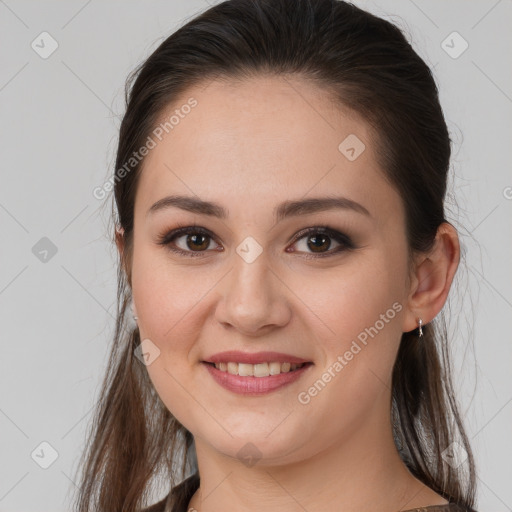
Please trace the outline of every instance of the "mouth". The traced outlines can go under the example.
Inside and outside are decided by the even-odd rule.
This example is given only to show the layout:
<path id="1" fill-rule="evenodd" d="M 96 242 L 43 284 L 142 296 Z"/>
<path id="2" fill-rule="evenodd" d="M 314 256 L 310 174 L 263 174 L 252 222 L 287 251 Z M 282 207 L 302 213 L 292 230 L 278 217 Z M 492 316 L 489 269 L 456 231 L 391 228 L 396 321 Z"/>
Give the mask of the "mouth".
<path id="1" fill-rule="evenodd" d="M 243 377 L 255 377 L 259 378 L 295 372 L 306 366 L 314 364 L 311 362 L 295 363 L 274 361 L 258 363 L 259 364 L 241 363 L 232 361 L 226 362 L 215 362 L 201 361 L 205 364 L 215 368 L 220 371 L 232 375 Z"/>
<path id="2" fill-rule="evenodd" d="M 255 364 L 222 361 L 218 362 L 206 361 L 201 361 L 201 365 L 206 369 L 213 380 L 222 387 L 231 392 L 246 396 L 259 396 L 280 390 L 299 380 L 309 373 L 309 368 L 315 364 L 311 362 L 292 363 L 288 362 L 259 362 Z"/>

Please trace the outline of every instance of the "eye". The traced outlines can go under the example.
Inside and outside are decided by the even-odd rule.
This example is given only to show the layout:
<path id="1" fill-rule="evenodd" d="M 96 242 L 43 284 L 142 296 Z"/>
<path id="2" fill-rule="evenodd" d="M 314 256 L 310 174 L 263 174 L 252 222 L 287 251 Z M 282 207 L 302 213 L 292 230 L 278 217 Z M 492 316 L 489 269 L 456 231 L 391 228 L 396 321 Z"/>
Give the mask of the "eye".
<path id="1" fill-rule="evenodd" d="M 356 247 L 348 236 L 334 229 L 327 226 L 318 226 L 305 229 L 296 234 L 293 240 L 294 245 L 304 239 L 307 241 L 299 251 L 287 249 L 287 252 L 296 252 L 307 253 L 301 256 L 307 259 L 331 256 L 343 251 L 355 249 Z M 195 226 L 183 226 L 173 230 L 158 238 L 157 244 L 165 246 L 172 252 L 185 256 L 194 257 L 203 256 L 210 246 L 211 242 L 215 237 L 207 230 L 201 227 Z M 333 240 L 339 245 L 330 251 Z M 214 250 L 221 252 L 223 248 Z M 308 249 L 311 253 L 307 254 Z"/>
<path id="2" fill-rule="evenodd" d="M 306 252 L 303 257 L 307 259 L 332 256 L 345 250 L 351 250 L 356 248 L 351 239 L 346 235 L 334 229 L 327 226 L 316 226 L 301 231 L 293 238 L 295 243 L 305 240 L 299 252 Z M 330 251 L 332 240 L 333 240 L 339 245 Z M 288 250 L 288 252 L 297 252 L 294 250 Z M 313 252 L 307 254 L 307 249 Z"/>
<path id="3" fill-rule="evenodd" d="M 181 227 L 166 234 L 159 238 L 158 243 L 165 246 L 171 251 L 181 255 L 194 257 L 201 256 L 208 248 L 213 237 L 208 230 L 195 225 L 193 226 Z M 179 244 L 174 241 L 184 239 Z"/>

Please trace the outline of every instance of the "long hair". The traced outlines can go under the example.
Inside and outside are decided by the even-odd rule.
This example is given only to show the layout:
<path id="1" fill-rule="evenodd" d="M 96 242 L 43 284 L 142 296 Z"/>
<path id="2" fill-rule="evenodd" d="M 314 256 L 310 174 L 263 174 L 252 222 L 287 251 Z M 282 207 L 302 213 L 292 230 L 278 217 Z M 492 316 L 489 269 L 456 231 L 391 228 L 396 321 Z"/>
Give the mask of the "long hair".
<path id="1" fill-rule="evenodd" d="M 137 327 L 130 324 L 127 311 L 131 298 L 131 256 L 133 248 L 134 200 L 144 160 L 139 154 L 166 109 L 191 87 L 217 78 L 241 80 L 264 74 L 299 77 L 313 81 L 342 107 L 356 111 L 370 125 L 379 165 L 386 179 L 399 193 L 405 209 L 409 256 L 432 249 L 438 226 L 446 221 L 444 204 L 451 151 L 451 141 L 439 101 L 438 90 L 430 69 L 413 49 L 398 26 L 341 0 L 229 0 L 211 7 L 175 31 L 128 77 L 126 85 L 126 110 L 120 128 L 113 183 L 112 219 L 124 232 L 125 249 L 118 262 L 117 320 L 110 358 L 81 461 L 83 469 L 75 507 L 78 512 L 135 512 L 146 506 L 158 476 L 173 487 L 196 468 L 193 437 L 167 409 L 154 390 L 145 367 L 134 355 L 141 341 Z M 394 439 L 402 459 L 412 473 L 425 484 L 448 499 L 472 508 L 476 492 L 474 460 L 452 387 L 445 316 L 443 312 L 423 328 L 424 336 L 419 341 L 416 330 L 403 334 L 392 374 L 392 414 Z M 454 442 L 467 457 L 461 465 L 448 464 L 444 455 Z M 117 238 L 112 224 L 112 243 Z M 96 196 L 109 190 L 106 186 Z"/>

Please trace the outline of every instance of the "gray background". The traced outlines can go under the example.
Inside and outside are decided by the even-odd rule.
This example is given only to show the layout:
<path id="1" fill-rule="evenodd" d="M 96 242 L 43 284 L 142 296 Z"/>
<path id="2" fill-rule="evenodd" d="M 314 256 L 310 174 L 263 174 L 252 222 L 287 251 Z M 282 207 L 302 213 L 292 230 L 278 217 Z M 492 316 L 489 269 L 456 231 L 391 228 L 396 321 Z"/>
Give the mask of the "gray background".
<path id="1" fill-rule="evenodd" d="M 0 511 L 69 511 L 73 479 L 85 432 L 99 390 L 114 325 L 115 299 L 115 248 L 107 241 L 106 224 L 110 202 L 96 200 L 91 192 L 113 172 L 117 133 L 123 108 L 123 88 L 126 75 L 168 35 L 209 4 L 204 0 L 143 1 L 42 1 L 0 0 L 0 53 L 1 156 L 0 221 L 1 230 L 0 299 L 2 350 L 0 361 Z M 451 327 L 456 388 L 478 465 L 478 511 L 485 512 L 512 510 L 512 408 L 511 279 L 512 187 L 511 161 L 512 87 L 511 47 L 512 1 L 421 0 L 397 2 L 381 0 L 355 3 L 398 24 L 408 34 L 414 47 L 434 70 L 453 143 L 452 180 L 448 201 L 449 218 L 458 228 L 468 267 L 459 269 L 460 283 L 452 289 L 450 302 L 455 319 Z M 44 60 L 30 45 L 45 30 L 59 43 L 56 51 Z M 470 46 L 456 58 L 448 54 L 442 43 L 456 30 Z M 447 42 L 457 54 L 463 41 L 449 37 Z M 41 253 L 49 244 L 48 239 L 58 252 Z"/>

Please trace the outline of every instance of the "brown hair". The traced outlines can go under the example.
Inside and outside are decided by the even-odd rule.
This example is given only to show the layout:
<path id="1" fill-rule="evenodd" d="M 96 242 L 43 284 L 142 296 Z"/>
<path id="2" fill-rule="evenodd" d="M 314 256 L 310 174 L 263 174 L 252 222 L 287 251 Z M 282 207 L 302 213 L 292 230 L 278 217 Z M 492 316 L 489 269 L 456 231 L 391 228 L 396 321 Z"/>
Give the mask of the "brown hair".
<path id="1" fill-rule="evenodd" d="M 408 43 L 399 27 L 341 0 L 229 0 L 213 6 L 174 32 L 128 77 L 126 88 L 126 111 L 121 124 L 117 151 L 112 218 L 124 232 L 125 251 L 119 261 L 116 327 L 111 354 L 83 457 L 83 472 L 76 502 L 77 512 L 135 512 L 146 505 L 157 476 L 174 486 L 196 467 L 192 435 L 169 412 L 156 393 L 145 368 L 133 354 L 141 342 L 138 329 L 129 326 L 126 316 L 131 297 L 131 263 L 135 195 L 144 160 L 136 161 L 128 171 L 126 165 L 141 148 L 167 108 L 190 87 L 215 78 L 244 79 L 263 74 L 293 75 L 307 79 L 330 91 L 340 107 L 352 109 L 363 117 L 373 129 L 375 148 L 383 174 L 400 193 L 405 209 L 409 256 L 432 249 L 439 224 L 446 222 L 444 204 L 452 144 L 438 98 L 438 90 L 429 68 Z M 419 341 L 416 330 L 403 334 L 392 375 L 392 414 L 395 442 L 406 465 L 419 480 L 449 500 L 471 508 L 475 498 L 475 463 L 452 389 L 445 317 L 442 313 L 423 328 L 424 336 Z M 455 468 L 443 461 L 442 452 L 456 440 L 468 454 L 465 464 Z"/>

